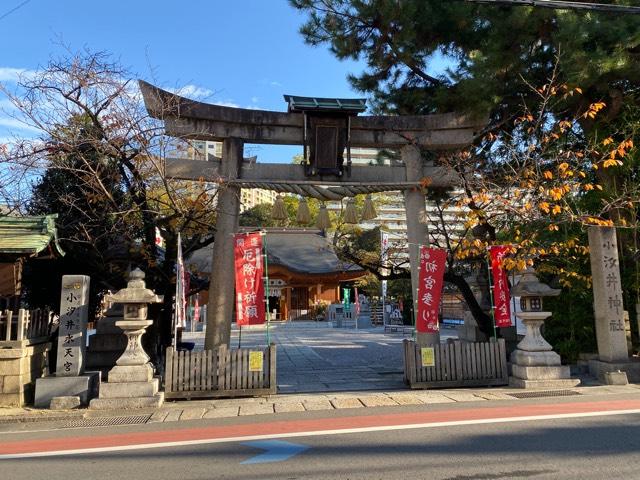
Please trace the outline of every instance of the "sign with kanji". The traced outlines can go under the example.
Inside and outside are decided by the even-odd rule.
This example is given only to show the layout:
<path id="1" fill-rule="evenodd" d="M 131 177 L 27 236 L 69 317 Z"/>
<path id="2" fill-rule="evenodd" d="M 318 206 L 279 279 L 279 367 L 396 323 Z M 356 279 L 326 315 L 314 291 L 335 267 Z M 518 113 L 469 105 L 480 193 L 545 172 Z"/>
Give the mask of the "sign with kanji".
<path id="1" fill-rule="evenodd" d="M 443 279 L 447 254 L 444 249 L 421 246 L 420 251 L 419 283 L 417 305 L 416 330 L 421 333 L 437 333 L 439 329 L 438 319 L 441 294 L 443 286 Z"/>
<path id="2" fill-rule="evenodd" d="M 84 369 L 86 346 L 86 335 L 89 305 L 88 297 L 90 277 L 82 275 L 64 275 L 62 279 L 59 328 L 56 370 L 56 376 L 77 376 L 84 373 Z"/>
<path id="3" fill-rule="evenodd" d="M 434 348 L 432 347 L 421 347 L 421 363 L 422 367 L 434 367 L 435 363 Z"/>
<path id="4" fill-rule="evenodd" d="M 493 281 L 493 296 L 495 308 L 494 312 L 495 327 L 512 327 L 510 307 L 510 294 L 508 284 L 507 274 L 505 270 L 502 266 L 502 261 L 511 248 L 502 244 L 501 246 L 493 246 L 489 247 L 491 269 L 491 273 Z"/>
<path id="5" fill-rule="evenodd" d="M 264 273 L 262 253 L 262 238 L 260 233 L 249 233 L 245 234 L 235 234 L 234 239 L 236 300 L 237 325 L 248 325 L 263 324 L 265 320 L 264 287 L 263 277 Z"/>
<path id="6" fill-rule="evenodd" d="M 263 366 L 264 356 L 262 351 L 249 351 L 249 372 L 263 372 Z"/>

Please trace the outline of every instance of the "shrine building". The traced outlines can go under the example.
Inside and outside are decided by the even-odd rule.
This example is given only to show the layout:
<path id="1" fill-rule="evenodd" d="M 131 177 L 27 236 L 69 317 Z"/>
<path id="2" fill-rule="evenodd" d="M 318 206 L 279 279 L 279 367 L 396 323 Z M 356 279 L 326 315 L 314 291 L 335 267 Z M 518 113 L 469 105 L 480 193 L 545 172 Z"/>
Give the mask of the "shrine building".
<path id="1" fill-rule="evenodd" d="M 319 304 L 339 303 L 341 298 L 340 291 L 342 285 L 362 277 L 367 273 L 355 264 L 341 261 L 336 254 L 330 242 L 320 230 L 308 229 L 267 229 L 263 240 L 267 256 L 267 270 L 269 282 L 269 309 L 272 321 L 313 320 Z M 199 275 L 208 276 L 211 271 L 212 245 L 194 252 L 186 261 L 186 265 L 196 271 Z M 200 293 L 199 305 L 206 305 L 208 300 L 206 291 Z"/>

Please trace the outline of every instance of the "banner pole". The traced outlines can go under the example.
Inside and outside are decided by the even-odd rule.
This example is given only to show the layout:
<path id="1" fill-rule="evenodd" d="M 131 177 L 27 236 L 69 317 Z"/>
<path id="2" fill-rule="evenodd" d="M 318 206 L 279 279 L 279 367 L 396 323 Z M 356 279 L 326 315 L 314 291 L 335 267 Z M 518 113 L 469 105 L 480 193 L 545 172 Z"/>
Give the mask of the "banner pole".
<path id="1" fill-rule="evenodd" d="M 239 334 L 238 345 L 238 349 L 242 348 L 241 347 L 241 341 L 242 329 L 242 325 L 239 325 Z"/>
<path id="2" fill-rule="evenodd" d="M 380 240 L 381 244 L 381 266 L 385 276 L 387 275 L 386 263 L 387 263 L 386 255 L 385 240 L 385 236 L 384 231 L 380 230 L 381 238 Z M 383 329 L 386 329 L 385 312 L 386 305 L 385 301 L 386 293 L 386 289 L 385 287 L 387 280 L 382 280 L 381 283 L 382 309 L 382 319 Z"/>
<path id="3" fill-rule="evenodd" d="M 265 293 L 265 306 L 266 328 L 266 345 L 269 346 L 271 342 L 270 333 L 270 321 L 269 298 L 269 281 L 268 268 L 267 245 L 267 238 L 266 231 L 262 230 L 261 232 L 263 239 L 263 253 L 264 265 Z"/>
<path id="4" fill-rule="evenodd" d="M 518 322 L 516 312 L 516 305 L 515 298 L 516 297 L 512 296 L 511 297 L 513 308 L 511 315 L 513 315 L 513 325 L 515 326 L 516 330 L 516 335 L 517 337 Z M 512 270 L 512 275 L 511 288 L 512 290 L 515 285 L 515 270 L 516 269 Z"/>
<path id="5" fill-rule="evenodd" d="M 490 252 L 486 262 L 488 270 L 489 288 L 490 297 L 491 305 L 491 314 L 493 326 L 493 335 L 495 340 L 497 341 L 497 334 L 495 320 L 495 308 L 493 294 L 493 278 L 491 272 L 491 266 L 489 258 L 490 258 Z"/>
<path id="6" fill-rule="evenodd" d="M 176 265 L 176 289 L 174 305 L 174 314 L 173 337 L 173 344 L 177 352 L 178 349 L 178 328 L 181 318 L 182 299 L 183 295 L 182 291 L 182 256 L 181 237 L 181 233 L 178 231 L 177 242 Z"/>

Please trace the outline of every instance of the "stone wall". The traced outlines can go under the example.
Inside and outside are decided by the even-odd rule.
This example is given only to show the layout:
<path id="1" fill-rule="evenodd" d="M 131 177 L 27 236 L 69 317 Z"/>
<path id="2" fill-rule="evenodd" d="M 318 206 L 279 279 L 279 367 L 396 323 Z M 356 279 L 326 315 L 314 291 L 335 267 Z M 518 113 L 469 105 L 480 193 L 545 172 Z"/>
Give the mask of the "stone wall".
<path id="1" fill-rule="evenodd" d="M 0 406 L 20 407 L 33 402 L 35 379 L 46 376 L 48 367 L 48 353 L 51 347 L 49 342 L 30 345 L 26 341 L 22 347 L 3 348 L 0 341 Z"/>

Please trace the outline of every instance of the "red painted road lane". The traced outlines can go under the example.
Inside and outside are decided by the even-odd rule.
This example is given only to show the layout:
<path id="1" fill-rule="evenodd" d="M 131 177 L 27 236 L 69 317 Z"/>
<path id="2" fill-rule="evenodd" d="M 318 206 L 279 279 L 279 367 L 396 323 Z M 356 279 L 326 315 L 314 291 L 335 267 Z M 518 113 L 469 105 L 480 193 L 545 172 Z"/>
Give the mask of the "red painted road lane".
<path id="1" fill-rule="evenodd" d="M 102 435 L 94 435 L 95 431 L 91 431 L 91 436 L 65 437 L 63 441 L 53 441 L 56 437 L 45 439 L 17 441 L 4 441 L 0 443 L 0 455 L 5 455 L 125 446 L 226 438 L 232 442 L 233 438 L 260 435 L 278 435 L 320 431 L 408 425 L 464 421 L 503 419 L 530 416 L 535 416 L 608 412 L 640 409 L 640 400 L 609 401 L 532 405 L 521 404 L 513 406 L 435 411 L 314 419 L 307 419 L 225 426 L 216 426 L 160 431 Z"/>

